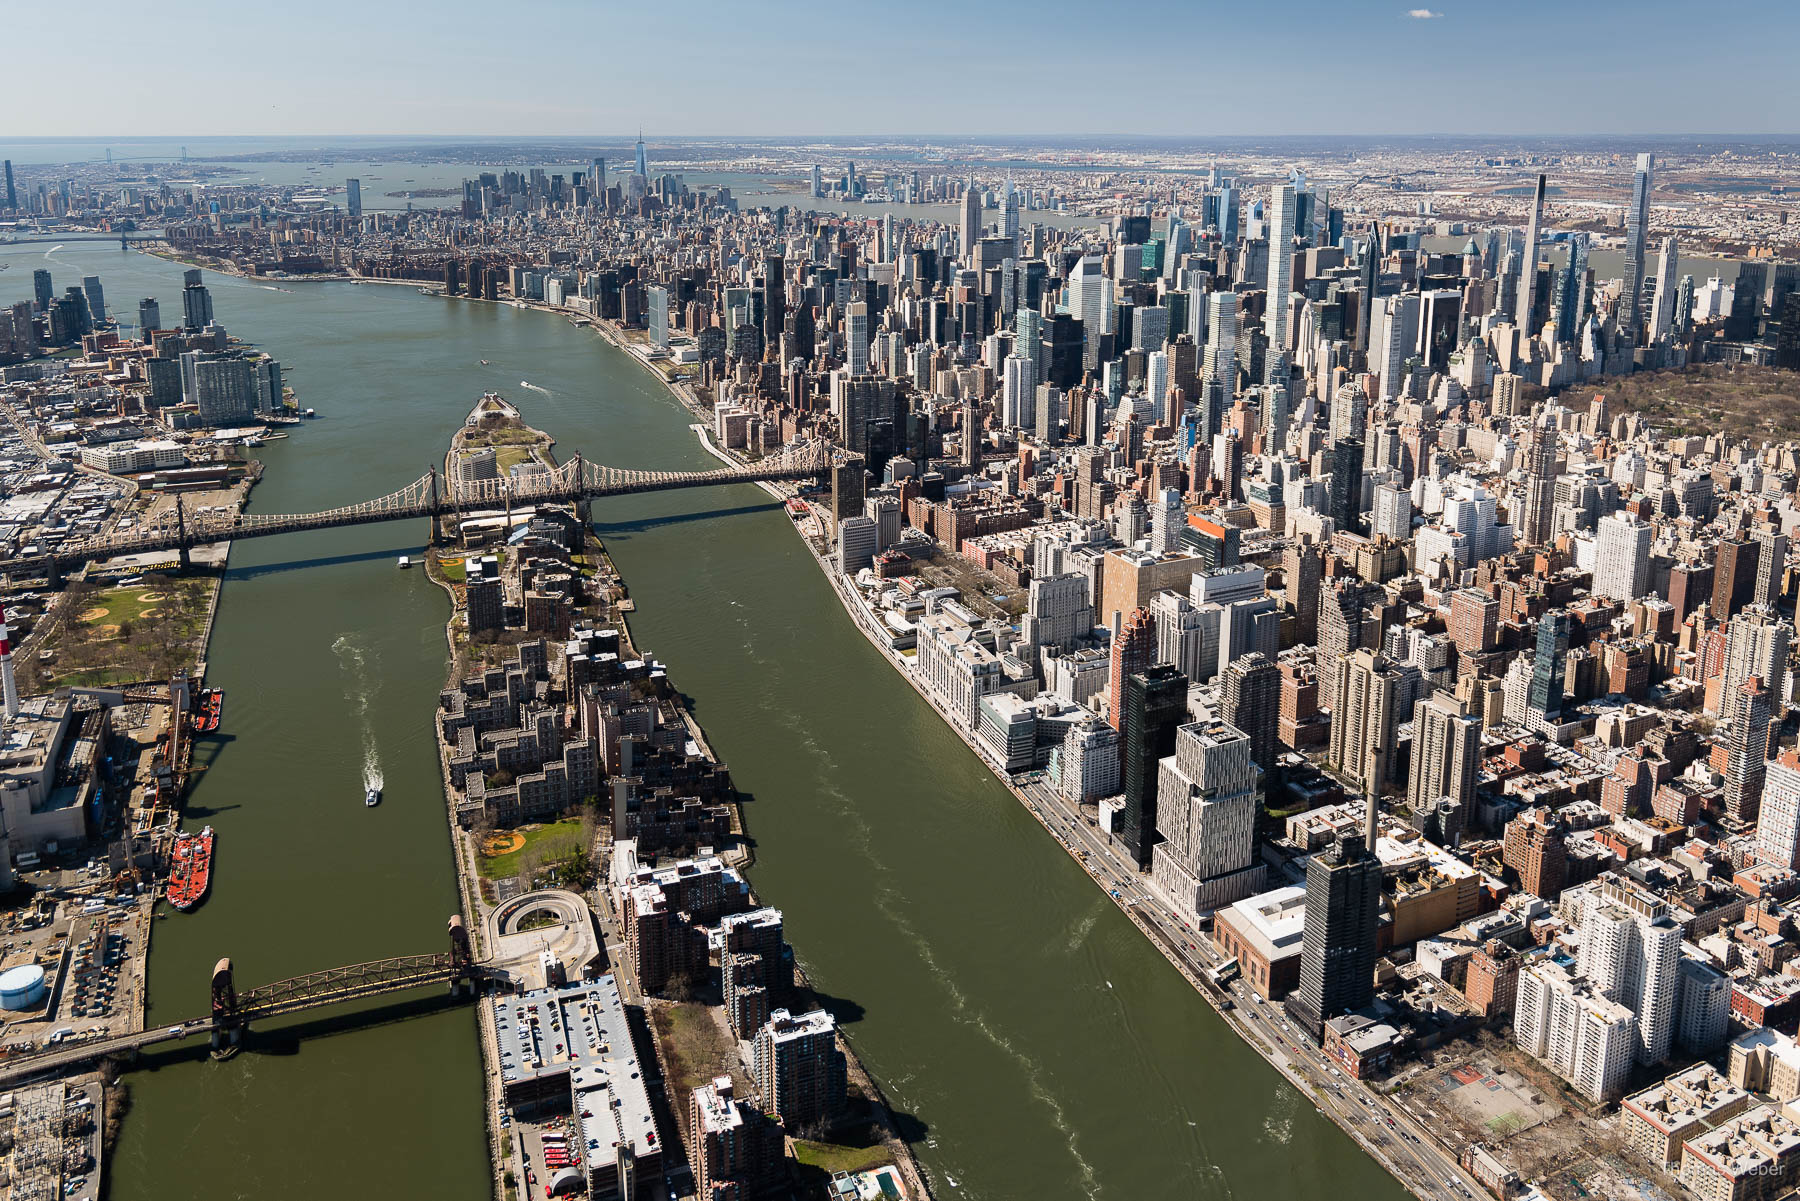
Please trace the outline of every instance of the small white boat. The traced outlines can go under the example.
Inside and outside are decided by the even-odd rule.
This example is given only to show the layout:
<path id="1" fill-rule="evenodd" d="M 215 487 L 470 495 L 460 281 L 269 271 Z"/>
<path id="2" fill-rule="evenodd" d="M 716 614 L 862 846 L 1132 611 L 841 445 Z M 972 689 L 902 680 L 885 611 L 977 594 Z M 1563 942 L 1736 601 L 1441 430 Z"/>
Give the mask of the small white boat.
<path id="1" fill-rule="evenodd" d="M 403 555 L 398 558 L 397 565 L 399 569 L 407 569 L 414 565 L 409 556 Z"/>

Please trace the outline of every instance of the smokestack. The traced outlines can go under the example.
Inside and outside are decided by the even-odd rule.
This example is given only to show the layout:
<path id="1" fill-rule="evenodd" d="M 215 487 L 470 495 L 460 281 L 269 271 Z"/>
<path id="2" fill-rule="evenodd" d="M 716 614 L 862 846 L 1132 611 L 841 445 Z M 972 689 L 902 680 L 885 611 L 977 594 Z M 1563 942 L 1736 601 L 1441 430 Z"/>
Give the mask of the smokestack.
<path id="1" fill-rule="evenodd" d="M 1377 816 L 1378 808 L 1376 791 L 1371 788 L 1368 792 L 1365 815 L 1365 848 L 1371 855 L 1375 855 L 1377 835 Z"/>
<path id="2" fill-rule="evenodd" d="M 0 683 L 3 683 L 5 716 L 10 719 L 18 716 L 20 705 L 12 658 L 12 651 L 9 632 L 3 620 L 0 620 Z"/>

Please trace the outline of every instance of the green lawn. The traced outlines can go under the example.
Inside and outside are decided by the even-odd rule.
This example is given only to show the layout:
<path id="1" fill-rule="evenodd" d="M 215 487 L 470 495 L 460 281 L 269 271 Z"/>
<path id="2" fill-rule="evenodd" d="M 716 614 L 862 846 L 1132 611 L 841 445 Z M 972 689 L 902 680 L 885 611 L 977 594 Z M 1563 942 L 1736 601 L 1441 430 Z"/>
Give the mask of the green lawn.
<path id="1" fill-rule="evenodd" d="M 523 828 L 518 831 L 525 837 L 524 845 L 513 851 L 494 857 L 478 855 L 478 869 L 481 875 L 490 878 L 504 878 L 518 874 L 522 858 L 529 849 L 541 847 L 549 860 L 563 858 L 581 847 L 583 833 L 583 824 L 580 818 L 569 818 L 545 825 Z"/>
<path id="2" fill-rule="evenodd" d="M 503 473 L 508 471 L 515 465 L 529 460 L 534 457 L 531 448 L 527 446 L 509 445 L 497 448 L 496 457 L 497 469 Z"/>
<path id="3" fill-rule="evenodd" d="M 793 1146 L 796 1161 L 803 1166 L 817 1168 L 827 1173 L 842 1171 L 853 1173 L 865 1171 L 893 1162 L 885 1146 L 878 1145 L 866 1148 L 849 1147 L 832 1144 L 795 1140 Z"/>
<path id="4" fill-rule="evenodd" d="M 133 587 L 112 589 L 79 598 L 83 607 L 74 615 L 91 625 L 118 625 L 123 622 L 139 620 L 146 609 L 155 608 L 166 614 L 177 601 L 170 593 L 148 587 Z M 105 609 L 105 615 L 87 619 L 82 615 L 90 609 Z M 146 601 L 146 595 L 158 596 L 160 601 Z"/>
<path id="5" fill-rule="evenodd" d="M 437 567 L 445 579 L 455 582 L 464 582 L 466 578 L 465 560 L 460 557 L 438 559 Z"/>

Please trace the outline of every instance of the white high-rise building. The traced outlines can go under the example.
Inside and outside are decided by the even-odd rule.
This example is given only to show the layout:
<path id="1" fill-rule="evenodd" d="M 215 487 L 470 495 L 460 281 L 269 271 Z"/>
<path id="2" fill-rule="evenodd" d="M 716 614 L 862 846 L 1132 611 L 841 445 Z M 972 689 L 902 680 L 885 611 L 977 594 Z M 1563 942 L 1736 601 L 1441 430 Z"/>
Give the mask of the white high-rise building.
<path id="1" fill-rule="evenodd" d="M 1076 639 L 1090 635 L 1095 627 L 1095 614 L 1089 601 L 1087 576 L 1079 573 L 1067 572 L 1036 577 L 1029 583 L 1027 610 L 1022 619 L 1021 636 L 1025 645 L 1033 650 L 1048 646 L 1064 649 L 1072 647 Z"/>
<path id="2" fill-rule="evenodd" d="M 1525 970 L 1519 977 L 1514 1026 L 1516 1043 L 1527 1053 L 1543 1061 L 1591 1101 L 1606 1102 L 1622 1095 L 1631 1070 L 1633 1055 L 1633 1018 L 1629 1008 L 1598 995 L 1594 989 L 1555 962 L 1544 961 Z"/>
<path id="3" fill-rule="evenodd" d="M 1408 803 L 1415 813 L 1445 796 L 1464 806 L 1465 818 L 1473 807 L 1481 752 L 1481 719 L 1466 712 L 1464 705 L 1445 692 L 1434 692 L 1430 697 L 1416 701 L 1412 713 L 1414 734 L 1408 782 Z"/>
<path id="4" fill-rule="evenodd" d="M 1729 720 L 1741 686 L 1750 678 L 1760 679 L 1768 690 L 1778 714 L 1785 691 L 1786 665 L 1791 637 L 1789 625 L 1775 610 L 1767 606 L 1751 604 L 1731 618 L 1726 627 L 1726 641 L 1719 717 Z"/>
<path id="5" fill-rule="evenodd" d="M 1120 788 L 1120 756 L 1118 732 L 1107 722 L 1096 717 L 1070 727 L 1061 747 L 1059 783 L 1063 797 L 1075 803 L 1092 802 L 1118 793 Z"/>
<path id="6" fill-rule="evenodd" d="M 1180 532 L 1185 524 L 1186 512 L 1181 493 L 1174 489 L 1164 489 L 1155 499 L 1151 512 L 1151 550 L 1157 554 L 1170 554 L 1180 548 Z"/>
<path id="7" fill-rule="evenodd" d="M 1399 396 L 1406 377 L 1405 365 L 1417 341 L 1420 318 L 1420 301 L 1417 292 L 1380 299 L 1380 318 L 1376 332 L 1378 336 L 1371 346 L 1372 365 L 1379 363 L 1381 379 L 1381 400 L 1391 400 Z"/>
<path id="8" fill-rule="evenodd" d="M 1668 235 L 1662 240 L 1659 265 L 1653 298 L 1649 334 L 1651 342 L 1664 340 L 1671 331 L 1679 283 L 1677 275 L 1678 259 L 1677 241 L 1674 235 Z"/>
<path id="9" fill-rule="evenodd" d="M 1083 368 L 1093 370 L 1098 366 L 1101 336 L 1105 331 L 1111 283 L 1105 276 L 1103 259 L 1096 255 L 1086 255 L 1078 262 L 1069 275 L 1066 288 L 1068 312 L 1082 322 L 1084 341 Z"/>
<path id="10" fill-rule="evenodd" d="M 1002 392 L 1002 421 L 1007 428 L 1019 428 L 1033 424 L 1035 415 L 1036 373 L 1035 360 L 1015 353 L 1006 356 L 1003 365 Z"/>
<path id="11" fill-rule="evenodd" d="M 1291 290 L 1295 209 L 1295 189 L 1291 183 L 1272 187 L 1268 235 L 1269 251 L 1265 327 L 1270 349 L 1285 353 L 1288 349 L 1288 327 L 1289 297 Z"/>
<path id="12" fill-rule="evenodd" d="M 1261 802 L 1258 769 L 1252 760 L 1250 738 L 1222 720 L 1186 724 L 1177 731 L 1175 754 L 1159 761 L 1156 827 L 1163 840 L 1154 847 L 1151 884 L 1188 922 L 1261 890 L 1267 868 L 1255 861 L 1254 838 L 1257 813 Z"/>
<path id="13" fill-rule="evenodd" d="M 1800 755 L 1788 749 L 1765 765 L 1765 774 L 1757 832 L 1757 857 L 1759 861 L 1791 869 L 1800 868 Z"/>
<path id="14" fill-rule="evenodd" d="M 846 364 L 850 375 L 854 376 L 867 374 L 869 369 L 870 320 L 866 301 L 850 304 L 846 318 Z"/>
<path id="15" fill-rule="evenodd" d="M 1208 678 L 1211 664 L 1216 661 L 1216 625 L 1212 631 L 1213 659 L 1204 658 L 1207 647 L 1206 628 L 1201 610 L 1196 608 L 1187 597 L 1175 592 L 1163 591 L 1153 596 L 1148 607 L 1154 621 L 1157 634 L 1156 664 L 1173 666 L 1192 681 Z"/>
<path id="16" fill-rule="evenodd" d="M 651 285 L 647 291 L 647 314 L 650 337 L 654 345 L 666 351 L 669 346 L 669 293 L 667 288 L 661 285 Z"/>
<path id="17" fill-rule="evenodd" d="M 1626 603 L 1640 599 L 1649 588 L 1649 554 L 1653 536 L 1652 527 L 1631 513 L 1619 512 L 1602 517 L 1598 523 L 1596 565 L 1593 574 L 1593 594 Z"/>
<path id="18" fill-rule="evenodd" d="M 1154 413 L 1161 413 L 1169 388 L 1169 375 L 1168 356 L 1165 351 L 1157 350 L 1147 355 L 1145 392 Z"/>
<path id="19" fill-rule="evenodd" d="M 1374 497 L 1372 527 L 1372 534 L 1376 536 L 1385 535 L 1398 541 L 1403 541 L 1409 537 L 1411 529 L 1412 507 L 1410 491 L 1398 484 L 1384 483 L 1376 487 Z"/>
<path id="20" fill-rule="evenodd" d="M 1228 391 L 1236 380 L 1236 347 L 1239 325 L 1238 297 L 1234 292 L 1213 292 L 1207 299 L 1207 339 L 1203 375 L 1207 381 L 1222 384 Z"/>
<path id="21" fill-rule="evenodd" d="M 1607 875 L 1563 894 L 1561 905 L 1565 916 L 1580 932 L 1579 972 L 1600 995 L 1626 1006 L 1633 1015 L 1634 1056 L 1646 1066 L 1667 1059 L 1674 1039 L 1682 931 L 1664 900 L 1618 876 Z"/>

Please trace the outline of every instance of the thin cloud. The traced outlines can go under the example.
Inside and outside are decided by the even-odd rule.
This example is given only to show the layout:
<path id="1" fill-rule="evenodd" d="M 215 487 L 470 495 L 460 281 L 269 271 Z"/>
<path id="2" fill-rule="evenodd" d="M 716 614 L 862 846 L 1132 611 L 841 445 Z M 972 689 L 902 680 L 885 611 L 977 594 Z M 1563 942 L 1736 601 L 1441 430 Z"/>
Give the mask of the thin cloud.
<path id="1" fill-rule="evenodd" d="M 1431 10 L 1427 8 L 1415 8 L 1407 11 L 1406 15 L 1410 18 L 1418 20 L 1426 20 L 1439 18 L 1443 16 L 1441 12 Z"/>

